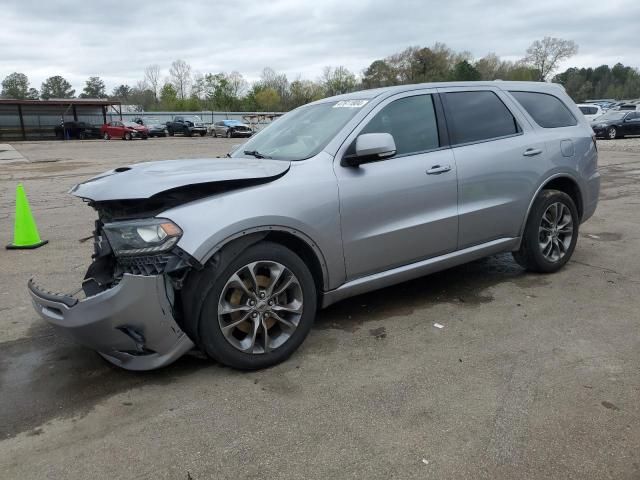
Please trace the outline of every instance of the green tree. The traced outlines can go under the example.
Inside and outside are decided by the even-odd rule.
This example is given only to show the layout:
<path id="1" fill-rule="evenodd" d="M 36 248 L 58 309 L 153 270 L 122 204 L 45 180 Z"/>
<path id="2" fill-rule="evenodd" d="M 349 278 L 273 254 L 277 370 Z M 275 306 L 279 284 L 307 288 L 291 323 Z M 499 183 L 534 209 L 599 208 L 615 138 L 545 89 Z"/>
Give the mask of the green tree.
<path id="1" fill-rule="evenodd" d="M 14 72 L 7 76 L 2 82 L 2 91 L 0 94 L 3 98 L 20 99 L 37 99 L 39 95 L 36 89 L 29 87 L 29 81 L 27 76 L 22 73 Z"/>
<path id="2" fill-rule="evenodd" d="M 166 110 L 175 110 L 177 103 L 177 93 L 174 87 L 171 83 L 165 83 L 160 91 L 160 105 L 161 109 Z"/>
<path id="3" fill-rule="evenodd" d="M 132 88 L 127 100 L 129 104 L 134 106 L 139 111 L 148 111 L 154 109 L 157 105 L 156 96 L 152 89 L 147 87 L 144 82 L 140 82 L 137 86 Z"/>
<path id="4" fill-rule="evenodd" d="M 286 109 L 292 109 L 297 107 L 320 99 L 325 96 L 325 91 L 323 85 L 309 80 L 298 79 L 290 83 L 289 103 L 286 105 Z"/>
<path id="5" fill-rule="evenodd" d="M 585 81 L 580 87 L 576 94 L 576 102 L 583 102 L 593 97 L 593 86 L 590 81 Z"/>
<path id="6" fill-rule="evenodd" d="M 272 88 L 264 88 L 255 93 L 255 101 L 257 105 L 261 110 L 268 111 L 274 111 L 278 108 L 280 104 L 281 98 L 277 91 Z"/>
<path id="7" fill-rule="evenodd" d="M 472 65 L 466 60 L 456 63 L 452 72 L 451 79 L 461 81 L 474 81 L 481 80 L 481 75 L 479 71 Z"/>
<path id="8" fill-rule="evenodd" d="M 133 90 L 131 86 L 123 84 L 118 86 L 113 89 L 111 97 L 119 100 L 123 102 L 128 100 L 131 95 Z"/>
<path id="9" fill-rule="evenodd" d="M 106 92 L 106 88 L 104 82 L 98 76 L 92 76 L 87 79 L 83 91 L 80 95 L 81 98 L 107 98 Z"/>
<path id="10" fill-rule="evenodd" d="M 75 91 L 69 82 L 61 76 L 58 75 L 47 78 L 42 84 L 41 89 L 41 98 L 46 100 L 52 98 L 73 98 L 75 94 Z"/>
<path id="11" fill-rule="evenodd" d="M 334 68 L 328 66 L 323 69 L 322 83 L 327 96 L 337 95 L 351 92 L 356 90 L 357 82 L 355 75 L 342 65 Z"/>
<path id="12" fill-rule="evenodd" d="M 362 83 L 364 88 L 376 88 L 394 85 L 398 84 L 398 75 L 395 69 L 386 60 L 375 60 L 363 73 Z"/>

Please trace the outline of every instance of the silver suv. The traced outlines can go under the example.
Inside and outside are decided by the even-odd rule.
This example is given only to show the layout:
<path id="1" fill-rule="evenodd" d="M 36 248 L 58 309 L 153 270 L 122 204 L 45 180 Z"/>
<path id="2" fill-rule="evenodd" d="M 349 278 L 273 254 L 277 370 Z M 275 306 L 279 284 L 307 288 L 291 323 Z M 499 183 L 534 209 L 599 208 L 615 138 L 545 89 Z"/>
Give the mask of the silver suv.
<path id="1" fill-rule="evenodd" d="M 581 224 L 595 213 L 599 190 L 596 143 L 586 119 L 562 89 L 554 84 L 514 82 L 464 82 L 397 86 L 328 98 L 299 108 L 282 117 L 224 158 L 141 163 L 113 170 L 75 186 L 71 193 L 86 200 L 99 213 L 95 226 L 95 255 L 82 286 L 83 297 L 48 292 L 30 280 L 29 287 L 37 311 L 52 324 L 66 330 L 114 364 L 133 371 L 165 366 L 196 346 L 218 361 L 240 369 L 259 369 L 283 361 L 299 347 L 311 328 L 317 310 L 345 298 L 501 252 L 513 252 L 514 259 L 527 270 L 549 273 L 558 270 L 572 257 Z"/>

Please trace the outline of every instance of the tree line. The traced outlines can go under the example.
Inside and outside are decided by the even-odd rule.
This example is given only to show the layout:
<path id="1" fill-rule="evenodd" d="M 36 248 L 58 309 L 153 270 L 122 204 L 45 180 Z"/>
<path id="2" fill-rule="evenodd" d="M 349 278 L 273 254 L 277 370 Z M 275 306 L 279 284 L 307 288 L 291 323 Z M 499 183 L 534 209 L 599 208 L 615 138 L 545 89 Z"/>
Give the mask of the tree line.
<path id="1" fill-rule="evenodd" d="M 104 81 L 98 76 L 89 77 L 78 97 L 116 100 L 142 111 L 198 111 L 203 110 L 226 111 L 286 111 L 321 98 L 364 89 L 425 82 L 473 80 L 509 80 L 550 81 L 561 83 L 576 103 L 591 98 L 629 98 L 640 97 L 640 72 L 636 69 L 619 63 L 612 67 L 606 65 L 596 68 L 571 68 L 555 76 L 559 63 L 577 54 L 578 46 L 572 41 L 549 37 L 532 42 L 523 58 L 517 61 L 503 60 L 492 52 L 476 60 L 468 51 L 456 52 L 441 42 L 427 47 L 413 46 L 385 58 L 375 60 L 358 75 L 343 66 L 326 66 L 320 77 L 314 80 L 304 79 L 299 76 L 291 81 L 285 74 L 266 67 L 257 81 L 250 83 L 237 71 L 204 74 L 192 71 L 192 67 L 182 59 L 174 60 L 165 75 L 160 65 L 149 65 L 144 70 L 142 79 L 134 85 L 121 84 L 108 93 Z M 2 81 L 2 98 L 28 99 L 75 98 L 76 92 L 65 78 L 58 75 L 47 78 L 38 90 L 30 86 L 28 78 L 24 73 L 13 72 Z"/>

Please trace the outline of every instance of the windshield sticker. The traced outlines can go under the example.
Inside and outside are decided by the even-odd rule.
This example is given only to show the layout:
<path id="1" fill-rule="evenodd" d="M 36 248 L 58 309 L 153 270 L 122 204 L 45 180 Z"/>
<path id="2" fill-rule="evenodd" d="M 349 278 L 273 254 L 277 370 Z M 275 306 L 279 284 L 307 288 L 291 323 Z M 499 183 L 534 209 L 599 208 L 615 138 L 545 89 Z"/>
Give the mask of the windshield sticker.
<path id="1" fill-rule="evenodd" d="M 336 103 L 333 107 L 334 108 L 360 108 L 367 104 L 369 100 L 343 100 L 345 101 L 340 101 Z"/>

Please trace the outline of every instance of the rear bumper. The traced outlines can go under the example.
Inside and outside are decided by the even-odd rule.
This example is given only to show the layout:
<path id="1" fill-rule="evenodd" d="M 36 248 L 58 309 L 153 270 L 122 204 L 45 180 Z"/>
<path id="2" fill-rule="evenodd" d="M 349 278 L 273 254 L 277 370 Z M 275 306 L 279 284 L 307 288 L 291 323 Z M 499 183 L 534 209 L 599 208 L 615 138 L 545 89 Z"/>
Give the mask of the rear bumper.
<path id="1" fill-rule="evenodd" d="M 597 170 L 587 181 L 587 200 L 584 205 L 582 218 L 580 222 L 585 222 L 591 217 L 592 217 L 596 210 L 599 198 L 601 178 L 600 174 Z"/>
<path id="2" fill-rule="evenodd" d="M 70 336 L 79 343 L 95 350 L 110 362 L 127 370 L 149 370 L 167 366 L 195 346 L 175 322 L 172 305 L 169 299 L 173 292 L 167 289 L 164 275 L 147 276 L 124 274 L 122 280 L 114 287 L 82 300 L 76 299 L 68 295 L 55 294 L 44 290 L 30 280 L 28 286 L 36 312 L 58 330 Z"/>

